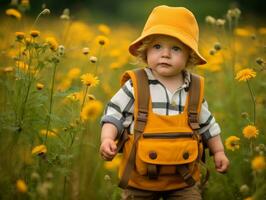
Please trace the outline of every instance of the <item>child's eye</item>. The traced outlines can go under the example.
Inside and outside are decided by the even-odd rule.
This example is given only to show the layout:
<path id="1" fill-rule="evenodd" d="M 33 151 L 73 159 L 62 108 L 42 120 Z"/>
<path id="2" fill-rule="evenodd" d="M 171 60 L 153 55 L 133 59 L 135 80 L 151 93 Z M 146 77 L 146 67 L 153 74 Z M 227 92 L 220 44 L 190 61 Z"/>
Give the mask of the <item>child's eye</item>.
<path id="1" fill-rule="evenodd" d="M 160 44 L 157 44 L 153 45 L 153 48 L 158 49 L 162 48 L 161 47 L 161 45 Z"/>
<path id="2" fill-rule="evenodd" d="M 173 46 L 172 48 L 174 51 L 178 51 L 182 49 L 181 48 L 177 46 Z"/>

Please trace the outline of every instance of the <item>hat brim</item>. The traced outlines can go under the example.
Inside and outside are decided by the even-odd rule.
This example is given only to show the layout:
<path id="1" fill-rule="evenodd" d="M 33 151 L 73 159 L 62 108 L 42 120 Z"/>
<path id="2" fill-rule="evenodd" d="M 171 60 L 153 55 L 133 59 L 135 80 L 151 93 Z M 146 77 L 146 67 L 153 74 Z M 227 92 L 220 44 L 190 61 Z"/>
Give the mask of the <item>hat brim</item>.
<path id="1" fill-rule="evenodd" d="M 153 35 L 157 35 L 157 34 L 170 36 L 174 37 L 178 39 L 193 50 L 195 53 L 197 57 L 194 64 L 197 65 L 202 65 L 207 63 L 207 62 L 204 58 L 198 51 L 198 49 L 192 48 L 197 46 L 197 42 L 192 38 L 190 36 L 183 33 L 185 31 L 179 30 L 176 28 L 171 26 L 161 25 L 156 25 L 158 26 L 154 26 L 147 30 L 138 38 L 133 42 L 131 43 L 129 47 L 129 51 L 133 56 L 137 56 L 137 50 L 142 43 L 142 40 L 149 36 Z"/>

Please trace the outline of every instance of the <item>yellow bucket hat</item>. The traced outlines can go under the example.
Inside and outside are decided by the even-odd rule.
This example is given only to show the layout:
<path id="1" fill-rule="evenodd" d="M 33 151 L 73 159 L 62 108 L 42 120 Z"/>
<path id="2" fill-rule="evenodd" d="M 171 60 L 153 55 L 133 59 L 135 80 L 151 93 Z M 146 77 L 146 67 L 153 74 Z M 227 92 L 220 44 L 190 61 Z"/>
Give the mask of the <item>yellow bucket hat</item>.
<path id="1" fill-rule="evenodd" d="M 142 40 L 148 36 L 156 34 L 168 35 L 176 38 L 192 49 L 195 53 L 196 58 L 194 63 L 197 65 L 201 65 L 207 63 L 205 59 L 201 56 L 198 50 L 199 28 L 196 19 L 191 11 L 183 7 L 171 7 L 163 5 L 155 7 L 149 16 L 140 37 L 130 44 L 129 51 L 133 56 L 137 56 L 137 50 L 142 43 Z"/>

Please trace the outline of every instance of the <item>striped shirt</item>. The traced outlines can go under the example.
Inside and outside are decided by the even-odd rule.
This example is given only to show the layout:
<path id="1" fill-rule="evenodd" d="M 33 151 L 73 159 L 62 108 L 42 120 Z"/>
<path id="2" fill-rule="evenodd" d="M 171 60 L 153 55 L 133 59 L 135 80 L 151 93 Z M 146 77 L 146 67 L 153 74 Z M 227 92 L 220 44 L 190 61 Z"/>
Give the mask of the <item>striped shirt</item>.
<path id="1" fill-rule="evenodd" d="M 173 93 L 172 93 L 158 80 L 154 77 L 150 68 L 145 68 L 148 78 L 153 112 L 158 114 L 165 115 L 174 115 L 179 114 L 183 112 L 188 92 L 188 88 L 190 83 L 190 74 L 187 70 L 183 71 L 184 84 L 180 87 Z M 134 94 L 132 81 L 128 80 L 111 99 L 107 104 L 105 109 L 104 114 L 101 120 L 101 124 L 107 123 L 111 123 L 117 127 L 118 131 L 118 137 L 122 132 L 125 128 L 129 128 L 131 133 L 133 133 L 134 123 L 133 113 L 134 111 Z M 204 140 L 206 141 L 210 138 L 220 134 L 220 128 L 215 119 L 212 115 L 208 109 L 208 105 L 206 100 L 204 99 L 202 103 L 201 111 L 199 115 L 199 120 L 200 126 L 199 133 L 202 134 Z"/>

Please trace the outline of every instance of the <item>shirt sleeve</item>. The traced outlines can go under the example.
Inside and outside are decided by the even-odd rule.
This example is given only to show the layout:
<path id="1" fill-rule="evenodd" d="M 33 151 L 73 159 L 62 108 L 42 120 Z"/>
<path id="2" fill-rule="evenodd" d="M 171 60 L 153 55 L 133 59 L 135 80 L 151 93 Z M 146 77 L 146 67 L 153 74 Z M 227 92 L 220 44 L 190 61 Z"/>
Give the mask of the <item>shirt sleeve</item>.
<path id="1" fill-rule="evenodd" d="M 221 130 L 220 127 L 213 116 L 212 115 L 208 108 L 208 104 L 206 100 L 204 99 L 202 103 L 201 111 L 199 116 L 199 120 L 200 126 L 199 133 L 202 134 L 203 140 L 205 142 L 211 138 L 220 134 Z"/>
<path id="2" fill-rule="evenodd" d="M 101 119 L 101 126 L 105 123 L 111 123 L 117 127 L 118 133 L 117 137 L 119 137 L 125 128 L 128 128 L 131 124 L 133 120 L 134 100 L 134 95 L 133 91 L 132 82 L 131 80 L 128 80 L 119 90 L 111 99 L 107 104 L 103 115 Z"/>

